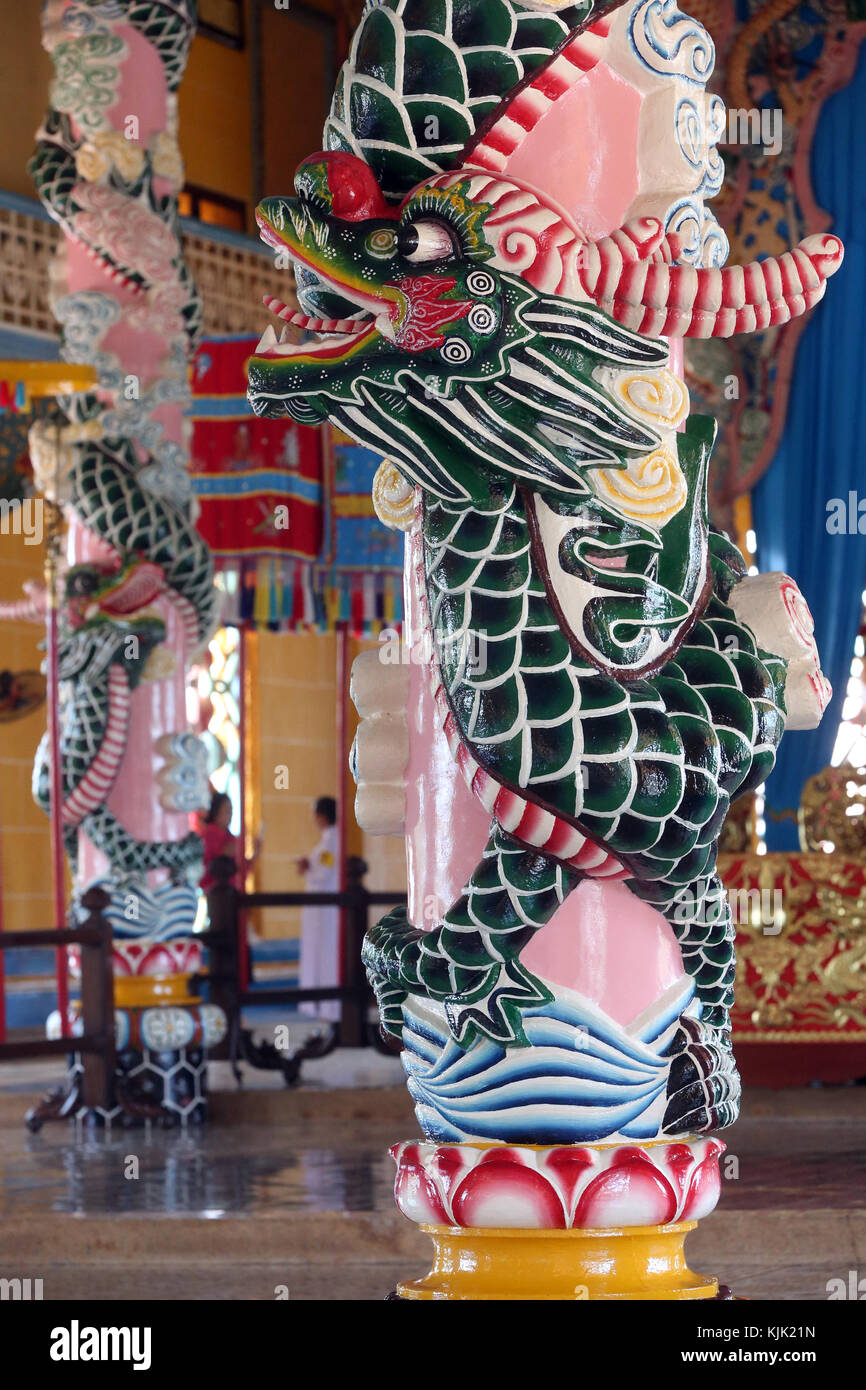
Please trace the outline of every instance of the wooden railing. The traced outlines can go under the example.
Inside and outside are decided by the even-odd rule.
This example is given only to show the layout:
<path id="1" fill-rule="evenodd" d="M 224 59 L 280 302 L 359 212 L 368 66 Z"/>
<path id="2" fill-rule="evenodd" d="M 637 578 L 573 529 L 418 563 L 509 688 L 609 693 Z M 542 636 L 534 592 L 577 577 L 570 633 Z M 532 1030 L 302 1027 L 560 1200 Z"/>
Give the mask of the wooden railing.
<path id="1" fill-rule="evenodd" d="M 368 925 L 370 907 L 405 904 L 405 892 L 369 892 L 361 882 L 367 866 L 361 860 L 350 858 L 347 862 L 347 886 L 345 891 L 328 893 L 278 892 L 241 893 L 231 881 L 237 866 L 232 858 L 214 859 L 209 866 L 217 881 L 207 895 L 210 928 L 201 936 L 210 953 L 209 967 L 203 977 L 209 984 L 209 1000 L 224 1009 L 229 1025 L 223 1049 L 210 1050 L 209 1056 L 228 1056 L 235 1064 L 240 1050 L 242 1008 L 253 1005 L 292 1006 L 302 1003 L 338 1000 L 342 1006 L 336 1040 L 341 1046 L 358 1047 L 370 1041 L 366 1015 L 374 1000 L 361 962 L 361 944 Z M 342 983 L 320 988 L 281 987 L 277 988 L 250 988 L 246 967 L 246 914 L 251 909 L 306 906 L 336 907 L 344 910 L 342 937 Z"/>
<path id="2" fill-rule="evenodd" d="M 76 1037 L 7 1041 L 0 1043 L 0 1062 L 30 1058 L 59 1057 L 74 1052 L 82 1056 L 82 1074 L 80 1092 L 81 1103 L 87 1107 L 108 1109 L 113 1102 L 112 1092 L 115 1067 L 114 1000 L 111 924 L 103 913 L 111 899 L 104 890 L 93 887 L 80 900 L 89 913 L 82 925 L 72 928 L 7 931 L 0 933 L 0 951 L 17 947 L 64 947 L 77 944 L 81 946 L 81 1012 L 83 1032 Z"/>

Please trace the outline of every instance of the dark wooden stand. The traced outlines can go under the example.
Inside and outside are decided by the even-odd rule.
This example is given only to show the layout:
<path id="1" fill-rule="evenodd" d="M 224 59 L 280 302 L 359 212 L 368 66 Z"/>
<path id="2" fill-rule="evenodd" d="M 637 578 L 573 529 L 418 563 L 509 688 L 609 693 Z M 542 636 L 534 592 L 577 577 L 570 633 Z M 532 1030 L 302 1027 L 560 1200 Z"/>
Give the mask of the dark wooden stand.
<path id="1" fill-rule="evenodd" d="M 354 1047 L 372 1044 L 390 1053 L 394 1047 L 381 1041 L 378 1027 L 368 1024 L 368 1013 L 374 1002 L 361 961 L 361 946 L 368 924 L 370 906 L 404 903 L 404 894 L 368 893 L 362 881 L 368 866 L 356 856 L 347 860 L 347 886 L 344 892 L 320 893 L 264 892 L 243 894 L 233 885 L 237 865 L 232 858 L 222 857 L 212 860 L 210 869 L 217 881 L 207 894 L 209 927 L 201 936 L 210 953 L 209 968 L 193 981 L 195 989 L 207 982 L 210 1001 L 223 1009 L 229 1022 L 225 1041 L 208 1055 L 230 1061 L 237 1084 L 242 1084 L 241 1061 L 259 1069 L 281 1070 L 287 1086 L 299 1083 L 303 1060 L 325 1057 L 339 1045 Z M 317 988 L 245 989 L 241 987 L 240 954 L 247 951 L 244 920 L 249 909 L 276 907 L 333 906 L 345 909 L 346 930 L 343 935 L 343 984 Z M 270 1042 L 255 1043 L 251 1029 L 242 1027 L 242 1008 L 254 1005 L 290 1005 L 339 999 L 342 1009 L 339 1024 L 324 1024 L 291 1053 L 280 1051 Z"/>

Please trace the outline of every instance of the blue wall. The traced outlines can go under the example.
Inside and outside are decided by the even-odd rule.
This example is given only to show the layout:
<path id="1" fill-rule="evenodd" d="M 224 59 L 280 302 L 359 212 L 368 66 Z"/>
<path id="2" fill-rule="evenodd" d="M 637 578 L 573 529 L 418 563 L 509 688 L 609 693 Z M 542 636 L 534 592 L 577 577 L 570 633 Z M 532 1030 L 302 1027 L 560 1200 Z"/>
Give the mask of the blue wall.
<path id="1" fill-rule="evenodd" d="M 847 497 L 851 488 L 866 498 L 866 349 L 864 345 L 864 306 L 866 302 L 866 44 L 853 82 L 825 104 L 815 136 L 811 161 L 817 203 L 833 215 L 832 229 L 845 243 L 845 260 L 802 333 L 793 374 L 786 427 L 777 455 L 755 490 L 753 501 L 760 570 L 781 570 L 795 577 L 814 615 L 822 668 L 834 687 L 834 696 L 818 730 L 785 735 L 776 769 L 767 784 L 767 811 L 797 808 L 805 779 L 829 763 L 840 719 L 866 583 L 866 535 L 829 535 L 826 528 L 828 500 Z M 770 849 L 797 848 L 796 827 L 790 822 L 775 823 L 767 815 L 767 842 Z"/>

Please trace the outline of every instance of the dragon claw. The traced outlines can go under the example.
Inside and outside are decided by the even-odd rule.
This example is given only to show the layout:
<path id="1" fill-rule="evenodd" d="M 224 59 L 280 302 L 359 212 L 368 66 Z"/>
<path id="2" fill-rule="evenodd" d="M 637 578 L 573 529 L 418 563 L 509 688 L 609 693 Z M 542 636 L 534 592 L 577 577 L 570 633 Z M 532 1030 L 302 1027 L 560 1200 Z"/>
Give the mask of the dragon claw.
<path id="1" fill-rule="evenodd" d="M 485 1038 L 503 1047 L 529 1045 L 520 1018 L 527 1008 L 543 1005 L 553 999 L 551 992 L 516 961 L 503 962 L 488 973 L 482 985 L 470 996 L 462 995 L 445 998 L 444 1005 L 450 1031 L 458 1045 L 466 1049 L 477 1039 Z"/>
<path id="2" fill-rule="evenodd" d="M 380 1015 L 380 1025 L 382 1032 L 398 1040 L 402 1040 L 403 1021 L 402 1006 L 406 996 L 406 991 L 383 976 L 372 973 L 368 976 L 375 995 Z"/>
<path id="3" fill-rule="evenodd" d="M 679 1028 L 673 1042 L 667 1085 L 667 1104 L 661 1130 L 666 1134 L 702 1133 L 733 1124 L 739 1112 L 740 1082 L 730 1047 L 729 1035 L 707 1027 L 695 1019 L 681 1018 Z"/>

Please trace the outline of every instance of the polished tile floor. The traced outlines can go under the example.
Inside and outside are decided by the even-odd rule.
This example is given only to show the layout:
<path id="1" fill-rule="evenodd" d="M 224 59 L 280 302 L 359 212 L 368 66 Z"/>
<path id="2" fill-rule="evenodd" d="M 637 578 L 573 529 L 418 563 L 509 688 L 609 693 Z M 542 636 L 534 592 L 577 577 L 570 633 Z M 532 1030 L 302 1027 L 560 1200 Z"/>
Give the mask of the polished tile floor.
<path id="1" fill-rule="evenodd" d="M 386 1148 L 395 1136 L 384 1133 L 365 1136 L 362 1143 L 338 1135 L 287 1135 L 284 1130 L 255 1126 L 219 1132 L 213 1126 L 184 1134 L 161 1131 L 76 1135 L 72 1125 L 67 1130 L 53 1129 L 10 1143 L 8 1130 L 0 1141 L 0 1217 L 52 1214 L 78 1216 L 251 1216 L 277 1212 L 332 1211 L 366 1212 L 388 1210 L 393 1205 L 393 1166 Z"/>
<path id="2" fill-rule="evenodd" d="M 376 1212 L 392 1208 L 393 1168 L 387 1145 L 414 1132 L 374 1124 L 357 1133 L 337 1122 L 302 1122 L 296 1128 L 259 1123 L 227 1127 L 214 1125 L 178 1132 L 155 1129 L 94 1131 L 68 1124 L 47 1126 L 36 1136 L 8 1127 L 0 1131 L 0 1216 L 56 1213 L 79 1216 L 171 1216 L 252 1215 L 276 1212 Z M 811 1125 L 762 1120 L 744 1116 L 729 1138 L 723 1201 L 727 1211 L 751 1211 L 793 1207 L 800 1211 L 866 1209 L 866 1155 L 863 1134 L 866 1125 L 830 1123 L 817 1135 Z"/>
<path id="3" fill-rule="evenodd" d="M 296 1091 L 284 1091 L 277 1077 L 257 1077 L 240 1097 L 215 1068 L 215 1120 L 205 1128 L 180 1132 L 156 1130 L 94 1131 L 56 1123 L 31 1136 L 19 1121 L 25 1107 L 47 1078 L 31 1075 L 32 1092 L 24 1094 L 21 1069 L 0 1068 L 0 1275 L 43 1277 L 46 1298 L 271 1298 L 280 1284 L 302 1299 L 379 1299 L 399 1277 L 415 1277 L 425 1269 L 427 1240 L 394 1210 L 388 1144 L 416 1133 L 398 1064 L 367 1052 L 344 1057 L 330 1079 L 350 1085 L 326 1085 L 322 1076 Z M 720 1209 L 689 1238 L 690 1262 L 754 1298 L 826 1299 L 827 1280 L 866 1266 L 866 1088 L 747 1093 L 742 1120 L 729 1134 Z"/>

